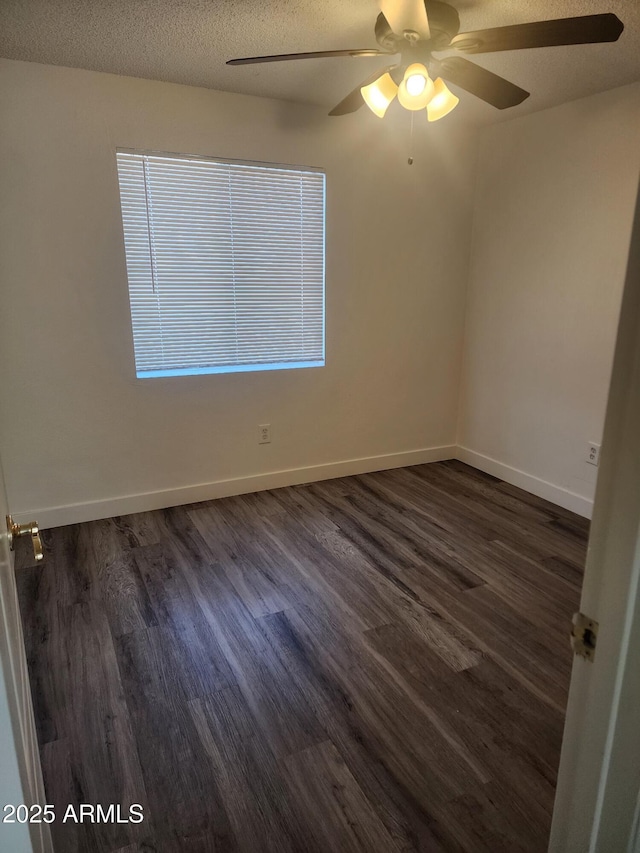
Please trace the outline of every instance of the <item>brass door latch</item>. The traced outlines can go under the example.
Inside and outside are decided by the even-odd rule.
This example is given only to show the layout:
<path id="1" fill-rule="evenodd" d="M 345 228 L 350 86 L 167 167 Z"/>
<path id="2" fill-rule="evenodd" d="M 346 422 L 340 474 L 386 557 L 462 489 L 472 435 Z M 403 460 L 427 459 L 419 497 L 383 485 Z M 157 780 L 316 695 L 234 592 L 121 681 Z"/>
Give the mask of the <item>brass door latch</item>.
<path id="1" fill-rule="evenodd" d="M 34 553 L 34 558 L 37 562 L 43 560 L 44 555 L 43 550 L 38 523 L 34 521 L 29 523 L 19 524 L 13 521 L 10 514 L 6 518 L 10 549 L 14 551 L 15 539 L 30 535 Z"/>
<path id="2" fill-rule="evenodd" d="M 578 612 L 574 614 L 572 621 L 573 625 L 571 637 L 571 643 L 575 654 L 583 657 L 590 661 L 594 659 L 599 623 L 584 614 Z"/>

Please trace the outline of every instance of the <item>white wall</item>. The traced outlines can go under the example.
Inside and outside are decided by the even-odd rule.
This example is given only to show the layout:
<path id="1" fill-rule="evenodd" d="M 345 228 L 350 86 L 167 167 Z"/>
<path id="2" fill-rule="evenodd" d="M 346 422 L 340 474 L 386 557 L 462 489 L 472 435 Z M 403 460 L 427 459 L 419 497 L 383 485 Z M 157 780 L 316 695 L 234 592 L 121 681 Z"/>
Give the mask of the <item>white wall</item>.
<path id="1" fill-rule="evenodd" d="M 640 83 L 487 128 L 481 133 L 468 300 L 459 436 L 461 459 L 588 516 L 598 470 L 585 463 L 587 441 L 600 442 L 640 166 Z"/>
<path id="2" fill-rule="evenodd" d="M 475 149 L 474 135 L 445 122 L 421 128 L 415 147 L 415 165 L 407 167 L 408 121 L 401 127 L 366 114 L 330 120 L 324 110 L 158 82 L 4 60 L 0 62 L 0 281 L 0 363 L 4 379 L 0 418 L 0 441 L 11 508 L 20 516 L 35 514 L 44 526 L 268 486 L 449 456 L 455 437 Z M 115 157 L 115 146 L 204 154 L 325 167 L 327 174 L 327 367 L 317 369 L 142 380 L 135 378 Z M 257 424 L 272 423 L 273 444 L 257 445 Z"/>

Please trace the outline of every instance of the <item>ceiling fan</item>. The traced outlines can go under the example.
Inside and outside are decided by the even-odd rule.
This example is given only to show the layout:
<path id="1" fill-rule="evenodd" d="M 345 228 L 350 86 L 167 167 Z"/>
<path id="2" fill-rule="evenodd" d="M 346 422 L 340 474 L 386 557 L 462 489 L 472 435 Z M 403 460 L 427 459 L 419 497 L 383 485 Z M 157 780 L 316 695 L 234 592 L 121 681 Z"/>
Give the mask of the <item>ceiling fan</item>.
<path id="1" fill-rule="evenodd" d="M 461 33 L 459 15 L 453 6 L 439 0 L 380 0 L 381 11 L 375 23 L 375 36 L 380 48 L 324 51 L 230 59 L 227 65 L 241 65 L 317 58 L 399 56 L 398 60 L 367 78 L 332 109 L 329 115 L 336 116 L 354 112 L 365 104 L 381 119 L 396 96 L 402 106 L 413 111 L 426 109 L 428 120 L 435 121 L 447 115 L 460 101 L 446 86 L 446 81 L 500 109 L 516 106 L 529 96 L 528 92 L 507 80 L 459 56 L 435 57 L 434 53 L 454 49 L 467 55 L 530 48 L 616 41 L 625 27 L 615 14 L 608 13 L 542 21 Z"/>

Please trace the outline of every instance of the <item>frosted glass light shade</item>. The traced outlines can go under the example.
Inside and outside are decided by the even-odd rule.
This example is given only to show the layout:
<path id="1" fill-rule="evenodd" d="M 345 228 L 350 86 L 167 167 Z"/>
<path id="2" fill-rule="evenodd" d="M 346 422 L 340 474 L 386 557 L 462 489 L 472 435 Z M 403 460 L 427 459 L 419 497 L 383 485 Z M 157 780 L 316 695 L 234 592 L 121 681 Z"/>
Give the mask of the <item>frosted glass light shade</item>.
<path id="1" fill-rule="evenodd" d="M 459 98 L 452 93 L 441 78 L 437 78 L 434 82 L 434 94 L 427 106 L 427 115 L 430 122 L 436 121 L 447 115 L 456 107 L 459 102 Z"/>
<path id="2" fill-rule="evenodd" d="M 391 77 L 389 73 L 385 72 L 382 76 L 372 83 L 366 86 L 361 87 L 361 93 L 364 100 L 367 105 L 378 117 L 383 118 L 390 104 L 396 96 L 398 91 L 398 87 Z"/>
<path id="3" fill-rule="evenodd" d="M 432 98 L 434 91 L 434 85 L 428 75 L 428 72 L 425 66 L 419 63 L 414 63 L 407 68 L 405 72 L 404 78 L 398 89 L 398 98 L 402 106 L 409 110 L 416 111 L 425 108 Z M 415 78 L 422 78 L 424 85 L 420 86 L 420 81 Z"/>

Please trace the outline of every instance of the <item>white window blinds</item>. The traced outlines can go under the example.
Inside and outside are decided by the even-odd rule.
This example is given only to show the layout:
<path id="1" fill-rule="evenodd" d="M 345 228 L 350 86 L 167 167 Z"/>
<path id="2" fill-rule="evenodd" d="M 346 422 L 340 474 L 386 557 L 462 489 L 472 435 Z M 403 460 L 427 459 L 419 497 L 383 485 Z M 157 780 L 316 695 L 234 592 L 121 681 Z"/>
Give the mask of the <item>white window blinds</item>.
<path id="1" fill-rule="evenodd" d="M 321 171 L 242 162 L 118 151 L 117 156 L 137 377 L 317 366 L 324 365 L 324 238 L 325 176 Z"/>

